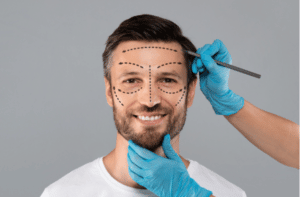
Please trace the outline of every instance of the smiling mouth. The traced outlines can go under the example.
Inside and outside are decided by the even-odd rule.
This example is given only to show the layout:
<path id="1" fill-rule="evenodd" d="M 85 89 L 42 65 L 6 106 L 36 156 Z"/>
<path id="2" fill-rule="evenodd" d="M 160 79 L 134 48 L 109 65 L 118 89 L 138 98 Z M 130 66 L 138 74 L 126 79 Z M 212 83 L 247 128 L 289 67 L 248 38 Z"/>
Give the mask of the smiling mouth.
<path id="1" fill-rule="evenodd" d="M 162 114 L 164 115 L 150 116 L 141 116 L 133 115 L 135 118 L 146 121 L 153 121 L 158 120 L 166 116 L 168 114 Z"/>

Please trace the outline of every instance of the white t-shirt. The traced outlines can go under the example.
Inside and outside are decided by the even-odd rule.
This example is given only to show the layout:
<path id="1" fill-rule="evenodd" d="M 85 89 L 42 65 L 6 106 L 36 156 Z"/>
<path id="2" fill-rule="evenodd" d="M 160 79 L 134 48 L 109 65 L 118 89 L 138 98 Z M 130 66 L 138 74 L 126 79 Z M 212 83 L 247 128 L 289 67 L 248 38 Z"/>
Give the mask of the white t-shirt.
<path id="1" fill-rule="evenodd" d="M 157 197 L 155 194 L 148 190 L 144 189 L 138 189 L 127 186 L 117 181 L 109 174 L 104 165 L 103 160 L 103 156 L 74 170 L 64 176 L 44 189 L 41 197 Z M 196 161 L 188 159 L 190 163 L 187 170 L 191 178 L 192 178 L 202 187 L 213 192 L 213 195 L 217 197 L 246 197 L 246 193 L 242 189 L 226 180 L 222 177 L 201 165 Z"/>

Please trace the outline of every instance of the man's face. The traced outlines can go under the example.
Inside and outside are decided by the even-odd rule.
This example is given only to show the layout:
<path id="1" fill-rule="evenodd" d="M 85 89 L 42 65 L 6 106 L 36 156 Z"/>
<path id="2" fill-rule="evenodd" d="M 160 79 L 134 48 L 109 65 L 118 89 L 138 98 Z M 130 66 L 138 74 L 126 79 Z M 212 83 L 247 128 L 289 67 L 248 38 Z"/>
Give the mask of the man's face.
<path id="1" fill-rule="evenodd" d="M 174 42 L 170 43 L 154 42 L 129 41 L 121 43 L 115 50 L 111 70 L 111 94 L 114 119 L 119 134 L 123 136 L 127 141 L 131 139 L 136 144 L 153 152 L 162 145 L 163 139 L 166 134 L 170 134 L 171 139 L 178 135 L 182 129 L 186 120 L 187 102 L 187 70 L 184 64 L 185 63 L 183 53 L 179 44 Z"/>

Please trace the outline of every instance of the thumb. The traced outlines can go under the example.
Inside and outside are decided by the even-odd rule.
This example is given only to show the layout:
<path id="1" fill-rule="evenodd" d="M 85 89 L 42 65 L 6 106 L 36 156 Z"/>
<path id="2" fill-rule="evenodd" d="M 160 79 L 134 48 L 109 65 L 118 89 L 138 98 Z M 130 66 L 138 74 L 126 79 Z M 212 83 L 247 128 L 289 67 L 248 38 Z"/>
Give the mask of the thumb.
<path id="1" fill-rule="evenodd" d="M 180 162 L 181 162 L 181 158 L 178 155 L 174 150 L 171 144 L 170 143 L 170 136 L 168 133 L 166 136 L 165 134 L 164 140 L 162 144 L 162 149 L 163 147 L 164 152 L 168 159 L 174 160 Z"/>

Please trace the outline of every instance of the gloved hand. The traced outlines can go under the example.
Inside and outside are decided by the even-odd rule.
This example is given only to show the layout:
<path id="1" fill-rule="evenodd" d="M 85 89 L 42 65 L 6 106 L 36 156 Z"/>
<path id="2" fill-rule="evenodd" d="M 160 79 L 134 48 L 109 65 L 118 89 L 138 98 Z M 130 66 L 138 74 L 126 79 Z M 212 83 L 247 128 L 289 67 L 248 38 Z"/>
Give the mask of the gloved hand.
<path id="1" fill-rule="evenodd" d="M 211 45 L 209 44 L 204 45 L 203 47 L 198 49 L 196 53 L 200 54 L 200 58 L 196 57 L 193 62 L 192 67 L 192 71 L 196 74 L 199 70 L 200 82 L 200 88 L 202 92 L 211 104 L 214 110 L 217 115 L 229 115 L 237 113 L 244 105 L 244 98 L 232 92 L 228 87 L 228 82 L 230 69 L 219 65 L 214 62 L 214 59 L 228 64 L 232 64 L 232 59 L 227 49 L 221 40 L 217 39 Z"/>
<path id="2" fill-rule="evenodd" d="M 209 197 L 212 193 L 212 192 L 201 187 L 190 177 L 186 168 L 184 164 L 181 159 L 173 149 L 170 143 L 170 136 L 168 133 L 164 138 L 162 146 L 165 154 L 167 158 L 162 157 L 152 152 L 137 145 L 130 140 L 129 141 L 128 152 L 127 157 L 129 174 L 135 182 L 151 191 L 158 196 L 163 197 Z"/>

